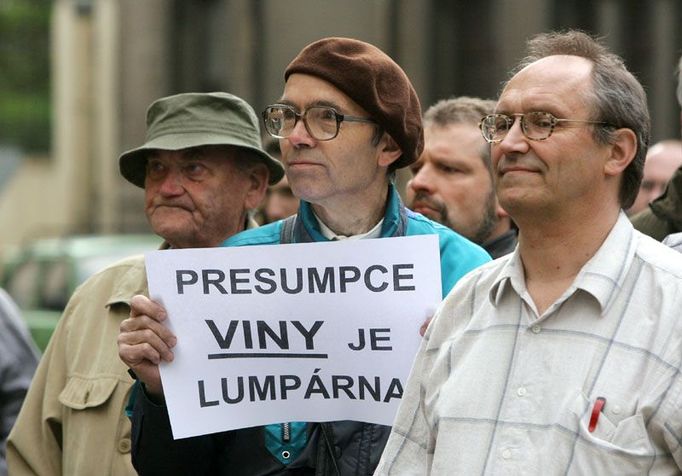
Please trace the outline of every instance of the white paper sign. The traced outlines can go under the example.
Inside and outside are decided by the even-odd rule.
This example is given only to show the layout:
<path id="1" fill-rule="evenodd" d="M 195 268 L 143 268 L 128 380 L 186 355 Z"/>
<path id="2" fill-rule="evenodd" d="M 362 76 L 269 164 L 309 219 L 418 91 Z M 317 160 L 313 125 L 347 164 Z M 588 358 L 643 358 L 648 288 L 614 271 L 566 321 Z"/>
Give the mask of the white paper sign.
<path id="1" fill-rule="evenodd" d="M 161 365 L 161 375 L 173 433 L 176 439 L 221 431 L 291 421 L 325 421 L 352 420 L 391 425 L 420 341 L 419 326 L 433 313 L 441 298 L 440 266 L 438 240 L 435 234 L 409 237 L 303 244 L 155 251 L 145 255 L 151 298 L 166 306 L 169 327 L 177 337 L 173 363 Z"/>

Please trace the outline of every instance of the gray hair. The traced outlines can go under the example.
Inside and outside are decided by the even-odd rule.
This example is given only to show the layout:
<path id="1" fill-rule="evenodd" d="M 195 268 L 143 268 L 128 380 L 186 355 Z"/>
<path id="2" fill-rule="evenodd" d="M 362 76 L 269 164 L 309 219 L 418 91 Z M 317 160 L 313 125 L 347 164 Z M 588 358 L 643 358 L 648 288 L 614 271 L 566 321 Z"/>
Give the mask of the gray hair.
<path id="1" fill-rule="evenodd" d="M 592 104 L 592 120 L 608 123 L 608 126 L 595 126 L 593 133 L 595 141 L 602 144 L 614 143 L 615 138 L 615 129 L 627 128 L 633 131 L 637 138 L 637 150 L 634 158 L 624 171 L 619 194 L 620 206 L 625 209 L 629 208 L 637 196 L 643 173 L 643 168 L 650 137 L 650 119 L 645 91 L 633 74 L 627 70 L 622 58 L 611 52 L 602 42 L 581 31 L 570 30 L 565 32 L 555 32 L 540 34 L 529 40 L 527 44 L 528 54 L 513 71 L 514 74 L 532 63 L 548 56 L 567 55 L 583 57 L 593 63 L 591 75 L 593 88 L 586 99 Z M 678 97 L 681 92 L 678 88 Z"/>
<path id="2" fill-rule="evenodd" d="M 428 108 L 424 115 L 423 124 L 425 129 L 432 126 L 443 127 L 454 124 L 462 124 L 471 125 L 477 127 L 483 117 L 494 112 L 496 104 L 496 100 L 483 99 L 474 97 L 462 96 L 441 100 Z M 482 148 L 481 157 L 488 169 L 491 169 L 490 146 L 486 142 Z"/>

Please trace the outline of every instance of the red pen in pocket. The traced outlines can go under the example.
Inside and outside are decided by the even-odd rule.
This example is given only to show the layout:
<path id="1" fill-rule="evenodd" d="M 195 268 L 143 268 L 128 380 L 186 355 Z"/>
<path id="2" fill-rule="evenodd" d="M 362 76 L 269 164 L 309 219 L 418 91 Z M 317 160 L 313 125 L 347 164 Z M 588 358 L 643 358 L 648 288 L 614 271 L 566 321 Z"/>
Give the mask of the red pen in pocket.
<path id="1" fill-rule="evenodd" d="M 588 430 L 589 432 L 593 432 L 596 428 L 598 421 L 600 415 L 605 405 L 606 401 L 605 397 L 597 397 L 593 407 L 589 423 Z"/>

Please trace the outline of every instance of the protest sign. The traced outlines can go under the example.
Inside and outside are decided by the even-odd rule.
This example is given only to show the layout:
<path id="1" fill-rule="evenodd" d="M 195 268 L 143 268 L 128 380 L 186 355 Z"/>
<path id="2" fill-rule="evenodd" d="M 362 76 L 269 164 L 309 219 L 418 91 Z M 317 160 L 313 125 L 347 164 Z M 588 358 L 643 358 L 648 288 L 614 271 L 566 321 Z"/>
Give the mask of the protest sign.
<path id="1" fill-rule="evenodd" d="M 164 305 L 168 314 L 167 324 L 178 338 L 173 362 L 161 365 L 161 378 L 175 439 L 227 430 L 290 421 L 323 421 L 352 420 L 391 425 L 420 339 L 418 329 L 425 319 L 432 315 L 441 298 L 440 266 L 438 240 L 434 234 L 410 237 L 284 245 L 154 251 L 145 256 L 151 298 Z"/>

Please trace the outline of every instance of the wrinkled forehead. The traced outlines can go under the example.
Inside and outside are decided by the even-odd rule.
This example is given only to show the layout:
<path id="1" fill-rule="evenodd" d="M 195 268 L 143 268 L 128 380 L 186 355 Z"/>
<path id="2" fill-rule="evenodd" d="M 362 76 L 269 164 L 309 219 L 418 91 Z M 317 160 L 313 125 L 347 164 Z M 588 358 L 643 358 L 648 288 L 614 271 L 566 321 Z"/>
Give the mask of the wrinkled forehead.
<path id="1" fill-rule="evenodd" d="M 587 99 L 592 88 L 592 81 L 591 76 L 593 63 L 585 58 L 567 55 L 557 55 L 540 59 L 523 68 L 508 81 L 500 95 L 496 108 L 496 112 L 506 113 L 521 112 L 528 112 L 532 110 L 540 110 L 554 113 L 579 107 L 585 107 Z"/>

